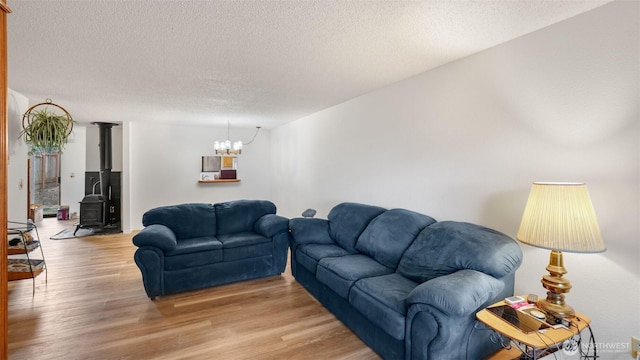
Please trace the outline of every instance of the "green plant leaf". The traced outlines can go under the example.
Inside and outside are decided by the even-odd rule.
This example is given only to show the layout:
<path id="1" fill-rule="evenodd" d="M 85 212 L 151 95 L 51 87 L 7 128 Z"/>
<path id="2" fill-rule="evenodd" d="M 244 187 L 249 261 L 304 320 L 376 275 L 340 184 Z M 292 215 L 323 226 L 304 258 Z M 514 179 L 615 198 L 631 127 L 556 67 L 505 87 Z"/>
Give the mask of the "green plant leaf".
<path id="1" fill-rule="evenodd" d="M 24 138 L 24 140 L 31 148 L 30 154 L 57 151 L 62 153 L 73 125 L 73 121 L 65 115 L 56 115 L 53 111 L 49 111 L 47 107 L 37 111 L 32 111 L 27 115 L 28 125 L 20 132 L 19 136 Z"/>

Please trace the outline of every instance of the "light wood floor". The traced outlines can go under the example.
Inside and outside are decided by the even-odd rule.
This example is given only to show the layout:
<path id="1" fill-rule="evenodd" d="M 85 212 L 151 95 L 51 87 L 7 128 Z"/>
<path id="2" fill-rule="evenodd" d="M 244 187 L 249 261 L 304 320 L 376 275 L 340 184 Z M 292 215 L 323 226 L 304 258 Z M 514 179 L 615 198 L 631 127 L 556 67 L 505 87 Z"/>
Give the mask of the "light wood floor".
<path id="1" fill-rule="evenodd" d="M 318 303 L 292 278 L 288 269 L 284 275 L 165 297 L 155 301 L 149 300 L 144 292 L 140 273 L 133 260 L 134 247 L 131 242 L 132 233 L 50 241 L 49 237 L 65 227 L 72 227 L 74 223 L 51 218 L 40 222 L 38 226 L 48 267 L 48 282 L 43 274 L 36 278 L 36 291 L 32 297 L 32 280 L 13 281 L 9 283 L 9 356 L 11 360 L 66 359 L 365 359 L 379 358 L 351 332 Z"/>

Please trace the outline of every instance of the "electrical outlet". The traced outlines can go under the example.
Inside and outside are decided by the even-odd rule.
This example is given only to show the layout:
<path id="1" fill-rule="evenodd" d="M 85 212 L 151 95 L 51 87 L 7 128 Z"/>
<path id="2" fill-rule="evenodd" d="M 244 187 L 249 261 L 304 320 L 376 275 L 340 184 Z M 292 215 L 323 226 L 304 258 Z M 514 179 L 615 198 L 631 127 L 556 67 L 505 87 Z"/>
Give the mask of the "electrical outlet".
<path id="1" fill-rule="evenodd" d="M 640 338 L 638 337 L 631 337 L 631 351 L 632 357 L 636 358 L 639 356 L 640 352 Z"/>

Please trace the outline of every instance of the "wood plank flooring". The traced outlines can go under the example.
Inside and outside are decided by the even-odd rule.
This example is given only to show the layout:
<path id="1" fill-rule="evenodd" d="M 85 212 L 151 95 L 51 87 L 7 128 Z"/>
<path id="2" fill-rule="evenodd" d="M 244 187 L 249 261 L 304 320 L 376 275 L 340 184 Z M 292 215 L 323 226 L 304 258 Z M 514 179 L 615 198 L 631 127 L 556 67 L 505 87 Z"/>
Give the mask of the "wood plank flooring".
<path id="1" fill-rule="evenodd" d="M 65 227 L 73 227 L 73 222 L 48 218 L 38 224 L 48 270 L 48 282 L 43 274 L 36 278 L 36 290 L 32 297 L 32 280 L 13 281 L 9 283 L 9 360 L 66 359 L 274 359 L 380 359 L 363 342 L 317 302 L 291 277 L 289 269 L 283 275 L 164 297 L 152 302 L 144 292 L 140 273 L 132 258 L 136 247 L 131 242 L 132 234 L 107 235 L 54 241 L 48 238 Z"/>

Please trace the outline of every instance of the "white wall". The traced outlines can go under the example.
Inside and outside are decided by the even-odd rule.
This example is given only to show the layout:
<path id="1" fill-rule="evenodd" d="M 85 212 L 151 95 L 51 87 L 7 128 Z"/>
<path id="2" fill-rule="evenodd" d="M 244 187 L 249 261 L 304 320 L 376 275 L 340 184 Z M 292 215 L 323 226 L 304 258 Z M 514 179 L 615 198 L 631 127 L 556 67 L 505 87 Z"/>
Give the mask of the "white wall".
<path id="1" fill-rule="evenodd" d="M 69 206 L 70 215 L 74 214 L 79 217 L 79 203 L 84 197 L 84 179 L 86 151 L 86 125 L 75 124 L 72 132 L 61 156 L 60 169 L 60 204 Z"/>
<path id="2" fill-rule="evenodd" d="M 629 343 L 631 335 L 640 336 L 640 261 L 640 203 L 639 50 L 640 30 L 638 26 L 639 2 L 612 3 L 545 29 L 352 100 L 272 130 L 272 198 L 285 216 L 297 216 L 308 207 L 319 209 L 318 217 L 325 217 L 332 206 L 343 201 L 354 201 L 384 206 L 408 208 L 437 218 L 476 222 L 515 236 L 532 181 L 584 181 L 588 185 L 608 249 L 604 254 L 566 254 L 565 263 L 574 288 L 568 296 L 568 303 L 592 318 L 596 339 L 600 343 Z M 545 294 L 540 281 L 550 252 L 522 245 L 526 258 L 517 275 L 515 292 Z M 630 353 L 601 353 L 603 359 L 627 359 Z"/>
<path id="3" fill-rule="evenodd" d="M 7 182 L 8 196 L 8 221 L 26 222 L 27 218 L 27 204 L 28 200 L 27 195 L 28 180 L 27 173 L 28 147 L 19 134 L 22 129 L 22 115 L 28 110 L 29 104 L 29 100 L 24 95 L 9 89 L 8 100 L 8 166 L 7 170 L 8 174 Z"/>
<path id="4" fill-rule="evenodd" d="M 141 122 L 130 122 L 125 128 L 124 162 L 129 169 L 127 189 L 123 195 L 124 203 L 129 196 L 128 205 L 123 204 L 123 209 L 128 208 L 129 212 L 128 219 L 131 229 L 140 229 L 142 216 L 145 211 L 158 206 L 192 202 L 213 203 L 238 199 L 270 199 L 270 186 L 268 157 L 270 152 L 269 130 L 262 129 L 252 144 L 245 146 L 243 153 L 239 158 L 238 173 L 239 183 L 213 184 L 198 184 L 201 167 L 201 156 L 214 154 L 213 146 L 214 140 L 224 140 L 227 136 L 227 128 L 179 125 L 153 124 Z M 231 140 L 241 140 L 245 143 L 252 138 L 256 128 L 235 128 L 231 126 Z M 126 222 L 123 222 L 123 230 L 127 231 Z"/>

